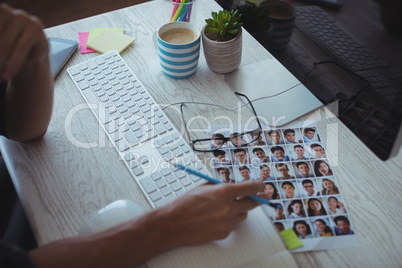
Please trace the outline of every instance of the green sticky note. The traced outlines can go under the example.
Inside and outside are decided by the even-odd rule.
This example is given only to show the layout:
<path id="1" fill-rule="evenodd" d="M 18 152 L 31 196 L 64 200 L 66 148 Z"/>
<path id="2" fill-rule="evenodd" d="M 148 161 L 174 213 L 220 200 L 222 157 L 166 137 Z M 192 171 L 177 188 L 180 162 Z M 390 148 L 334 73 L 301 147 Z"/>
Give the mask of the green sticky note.
<path id="1" fill-rule="evenodd" d="M 91 28 L 89 34 L 87 42 L 88 44 L 91 41 L 98 35 L 102 32 L 107 29 L 111 29 L 115 31 L 120 33 L 124 33 L 124 29 L 122 28 Z"/>
<path id="2" fill-rule="evenodd" d="M 135 39 L 129 36 L 115 31 L 110 29 L 106 29 L 99 34 L 94 39 L 87 43 L 87 47 L 91 48 L 103 54 L 110 51 L 115 50 L 119 53 L 120 53 L 129 46 L 129 45 L 135 41 Z"/>
<path id="3" fill-rule="evenodd" d="M 281 236 L 288 248 L 290 250 L 303 246 L 303 244 L 295 233 L 292 228 L 290 228 L 280 232 L 280 234 Z"/>

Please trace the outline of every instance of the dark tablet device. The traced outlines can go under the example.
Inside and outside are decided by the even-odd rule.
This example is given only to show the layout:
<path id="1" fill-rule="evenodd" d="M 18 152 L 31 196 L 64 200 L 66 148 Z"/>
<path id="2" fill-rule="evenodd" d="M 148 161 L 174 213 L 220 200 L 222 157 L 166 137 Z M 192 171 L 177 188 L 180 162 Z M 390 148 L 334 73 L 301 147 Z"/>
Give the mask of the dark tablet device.
<path id="1" fill-rule="evenodd" d="M 49 54 L 51 69 L 53 77 L 54 79 L 71 56 L 78 46 L 78 42 L 70 40 L 51 37 L 48 38 L 50 49 Z"/>

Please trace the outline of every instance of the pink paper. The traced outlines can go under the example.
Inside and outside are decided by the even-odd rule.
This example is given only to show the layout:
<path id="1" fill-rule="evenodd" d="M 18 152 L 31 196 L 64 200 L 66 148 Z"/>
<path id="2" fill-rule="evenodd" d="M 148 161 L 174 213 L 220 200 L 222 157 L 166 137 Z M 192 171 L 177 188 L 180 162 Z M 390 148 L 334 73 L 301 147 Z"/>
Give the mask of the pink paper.
<path id="1" fill-rule="evenodd" d="M 89 34 L 89 32 L 82 32 L 84 33 L 79 33 L 79 40 L 80 50 L 81 54 L 91 53 L 98 52 L 94 50 L 86 47 Z"/>

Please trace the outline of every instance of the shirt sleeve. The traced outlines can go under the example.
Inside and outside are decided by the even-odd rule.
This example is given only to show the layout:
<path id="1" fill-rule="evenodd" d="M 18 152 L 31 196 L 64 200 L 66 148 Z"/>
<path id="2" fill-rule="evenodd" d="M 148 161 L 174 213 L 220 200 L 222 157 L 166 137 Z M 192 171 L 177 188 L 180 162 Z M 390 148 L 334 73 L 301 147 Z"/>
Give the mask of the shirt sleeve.
<path id="1" fill-rule="evenodd" d="M 5 126 L 4 111 L 5 107 L 4 102 L 5 104 L 5 93 L 7 85 L 7 83 L 5 82 L 0 81 L 0 135 L 4 136 L 8 138 L 7 132 Z"/>
<path id="2" fill-rule="evenodd" d="M 4 242 L 0 240 L 0 267 L 5 268 L 37 268 L 36 264 L 32 260 L 27 252 L 13 246 L 5 244 Z"/>

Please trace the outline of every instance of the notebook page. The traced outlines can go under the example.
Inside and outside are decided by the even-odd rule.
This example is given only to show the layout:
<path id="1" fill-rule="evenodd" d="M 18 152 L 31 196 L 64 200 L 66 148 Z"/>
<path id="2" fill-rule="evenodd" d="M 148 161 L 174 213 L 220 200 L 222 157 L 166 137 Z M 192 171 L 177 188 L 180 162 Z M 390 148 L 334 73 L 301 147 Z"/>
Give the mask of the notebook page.
<path id="1" fill-rule="evenodd" d="M 249 213 L 247 220 L 240 224 L 232 234 L 224 240 L 214 242 L 199 246 L 191 247 L 184 247 L 172 250 L 156 257 L 147 262 L 148 267 L 152 268 L 155 267 L 171 268 L 190 267 L 194 268 L 203 267 L 238 267 L 251 262 L 274 255 L 283 251 L 287 251 L 285 246 L 281 238 L 272 224 L 267 218 L 259 206 Z M 290 253 L 285 257 L 293 258 Z M 285 262 L 279 266 L 285 267 Z"/>

